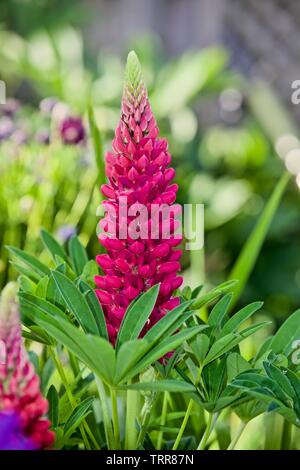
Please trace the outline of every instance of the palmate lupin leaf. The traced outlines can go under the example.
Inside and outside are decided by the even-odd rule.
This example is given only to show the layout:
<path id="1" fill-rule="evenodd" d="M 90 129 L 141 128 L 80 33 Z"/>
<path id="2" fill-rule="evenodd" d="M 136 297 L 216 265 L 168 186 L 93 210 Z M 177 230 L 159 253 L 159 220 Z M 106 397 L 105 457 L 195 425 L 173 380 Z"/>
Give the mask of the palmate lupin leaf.
<path id="1" fill-rule="evenodd" d="M 264 361 L 264 373 L 256 370 L 251 371 L 247 371 L 241 374 L 234 379 L 231 385 L 237 388 L 246 394 L 259 399 L 267 404 L 269 410 L 274 410 L 283 416 L 289 421 L 295 425 L 300 426 L 300 379 L 293 371 L 285 369 L 281 369 L 273 364 Z"/>
<path id="2" fill-rule="evenodd" d="M 149 330 L 147 338 L 141 341 L 137 339 L 153 308 L 158 291 L 158 285 L 154 287 L 140 296 L 136 301 L 132 302 L 124 319 L 124 328 L 120 329 L 123 340 L 119 341 L 120 350 L 117 356 L 117 368 L 113 366 L 115 353 L 110 345 L 99 341 L 96 336 L 87 336 L 73 324 L 74 317 L 85 331 L 100 334 L 103 338 L 107 338 L 107 334 L 104 316 L 100 305 L 91 288 L 85 282 L 68 279 L 66 275 L 56 270 L 51 273 L 49 281 L 53 280 L 55 289 L 62 299 L 57 305 L 56 296 L 50 301 L 25 292 L 20 293 L 21 308 L 24 317 L 30 320 L 28 324 L 32 330 L 38 328 L 63 345 L 73 353 L 95 373 L 101 377 L 107 383 L 117 383 L 135 375 L 176 347 L 181 346 L 183 341 L 191 337 L 204 328 L 204 325 L 178 334 L 179 329 L 192 312 L 184 313 L 191 302 L 186 302 L 170 312 L 154 326 L 154 331 Z M 136 315 L 135 309 L 139 310 L 139 316 L 140 321 L 137 326 L 136 320 L 132 325 L 131 318 Z"/>

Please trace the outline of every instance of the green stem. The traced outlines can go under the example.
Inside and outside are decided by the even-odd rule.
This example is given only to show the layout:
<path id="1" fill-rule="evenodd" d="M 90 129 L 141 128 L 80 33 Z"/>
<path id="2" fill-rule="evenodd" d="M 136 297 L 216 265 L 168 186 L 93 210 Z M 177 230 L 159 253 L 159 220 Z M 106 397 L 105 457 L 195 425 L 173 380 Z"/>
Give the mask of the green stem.
<path id="1" fill-rule="evenodd" d="M 152 408 L 152 407 L 148 409 L 147 410 L 144 415 L 142 422 L 140 431 L 137 442 L 136 448 L 139 449 L 139 447 L 143 444 L 145 437 L 147 429 L 150 419 Z"/>
<path id="2" fill-rule="evenodd" d="M 194 400 L 190 399 L 186 412 L 177 436 L 174 444 L 172 450 L 177 450 L 186 427 L 188 420 L 190 416 L 193 405 L 193 401 Z"/>
<path id="3" fill-rule="evenodd" d="M 292 441 L 292 424 L 286 420 L 285 419 L 283 426 L 282 437 L 281 446 L 281 450 L 290 450 Z"/>
<path id="4" fill-rule="evenodd" d="M 162 413 L 160 423 L 161 426 L 164 426 L 166 422 L 166 418 L 168 402 L 168 393 L 166 392 L 164 392 L 162 409 Z M 159 431 L 158 435 L 157 444 L 157 450 L 161 450 L 163 437 L 163 431 Z"/>
<path id="5" fill-rule="evenodd" d="M 211 412 L 209 415 L 207 424 L 206 429 L 204 433 L 197 449 L 198 450 L 205 450 L 207 443 L 215 424 L 218 416 L 218 414 L 213 415 Z"/>
<path id="6" fill-rule="evenodd" d="M 95 378 L 100 400 L 101 405 L 102 409 L 103 421 L 108 450 L 114 450 L 116 446 L 115 447 L 115 442 L 113 432 L 110 415 L 108 406 L 107 401 L 106 393 L 102 382 L 100 378 L 96 376 Z"/>
<path id="7" fill-rule="evenodd" d="M 70 389 L 68 381 L 61 363 L 57 355 L 56 351 L 55 351 L 50 347 L 49 349 L 49 353 L 54 363 L 55 364 L 59 374 L 62 382 L 65 388 L 68 398 L 73 410 L 76 408 L 77 404 L 76 400 L 72 393 L 71 389 Z M 82 423 L 79 426 L 79 427 L 85 446 L 87 450 L 91 450 L 91 447 L 89 441 L 88 441 L 86 433 Z"/>
<path id="8" fill-rule="evenodd" d="M 113 424 L 115 441 L 116 445 L 116 450 L 117 450 L 121 448 L 120 436 L 119 421 L 118 415 L 117 396 L 115 388 L 111 388 L 111 394 L 112 414 Z"/>
<path id="9" fill-rule="evenodd" d="M 74 377 L 76 377 L 80 374 L 80 370 L 77 358 L 69 351 L 68 352 L 70 363 L 70 365 L 72 369 Z"/>
<path id="10" fill-rule="evenodd" d="M 230 443 L 230 444 L 227 449 L 228 450 L 234 450 L 236 445 L 238 442 L 247 424 L 247 422 L 242 421 L 235 436 Z"/>
<path id="11" fill-rule="evenodd" d="M 134 390 L 127 390 L 126 411 L 126 420 L 125 443 L 125 450 L 136 450 L 137 439 L 136 418 L 137 412 L 138 396 L 138 392 Z"/>
<path id="12" fill-rule="evenodd" d="M 172 450 L 177 450 L 189 419 L 192 409 L 193 405 L 193 401 L 194 400 L 190 399 L 187 409 L 176 439 L 174 444 Z M 200 366 L 199 369 L 197 377 L 195 383 L 195 387 L 197 387 L 200 382 L 203 366 Z"/>
<path id="13" fill-rule="evenodd" d="M 101 450 L 101 446 L 98 443 L 86 420 L 84 418 L 83 422 L 83 426 L 86 432 L 94 446 L 95 450 Z M 80 369 L 79 364 L 77 359 L 72 353 L 68 351 L 69 354 L 70 364 L 72 368 L 74 377 L 76 379 L 82 371 Z M 77 405 L 77 400 L 76 403 Z"/>

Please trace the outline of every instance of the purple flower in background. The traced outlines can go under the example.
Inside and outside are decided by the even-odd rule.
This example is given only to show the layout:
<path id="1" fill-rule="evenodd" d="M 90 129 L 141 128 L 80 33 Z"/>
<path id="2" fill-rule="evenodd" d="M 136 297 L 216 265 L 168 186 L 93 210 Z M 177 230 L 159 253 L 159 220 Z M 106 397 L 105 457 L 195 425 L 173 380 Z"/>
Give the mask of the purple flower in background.
<path id="1" fill-rule="evenodd" d="M 16 413 L 12 412 L 7 413 L 5 412 L 0 412 L 0 450 L 33 450 L 37 449 L 37 445 L 29 438 L 25 436 L 22 429 L 20 417 Z"/>
<path id="2" fill-rule="evenodd" d="M 5 101 L 7 102 L 1 107 L 3 114 L 5 114 L 7 116 L 12 116 L 19 110 L 20 106 L 20 102 L 17 100 L 13 98 L 9 98 Z"/>
<path id="3" fill-rule="evenodd" d="M 40 111 L 44 114 L 49 115 L 51 114 L 54 107 L 57 103 L 58 102 L 57 98 L 53 97 L 47 97 L 41 101 L 39 105 Z"/>
<path id="4" fill-rule="evenodd" d="M 8 117 L 4 117 L 0 119 L 0 141 L 8 139 L 13 133 L 15 128 L 14 127 L 13 121 L 9 118 Z"/>
<path id="5" fill-rule="evenodd" d="M 58 238 L 63 242 L 65 242 L 69 240 L 72 236 L 76 235 L 76 229 L 73 225 L 69 225 L 65 224 L 67 225 L 63 225 L 58 229 L 57 234 Z"/>
<path id="6" fill-rule="evenodd" d="M 18 129 L 14 131 L 11 137 L 15 144 L 20 145 L 21 145 L 25 144 L 28 140 L 28 133 L 23 129 Z"/>
<path id="7" fill-rule="evenodd" d="M 36 133 L 35 137 L 36 141 L 42 144 L 48 145 L 50 142 L 50 134 L 48 130 L 46 129 L 41 129 Z"/>
<path id="8" fill-rule="evenodd" d="M 60 136 L 65 144 L 75 144 L 82 143 L 85 138 L 85 131 L 81 117 L 75 117 L 69 116 L 62 120 L 59 127 Z"/>

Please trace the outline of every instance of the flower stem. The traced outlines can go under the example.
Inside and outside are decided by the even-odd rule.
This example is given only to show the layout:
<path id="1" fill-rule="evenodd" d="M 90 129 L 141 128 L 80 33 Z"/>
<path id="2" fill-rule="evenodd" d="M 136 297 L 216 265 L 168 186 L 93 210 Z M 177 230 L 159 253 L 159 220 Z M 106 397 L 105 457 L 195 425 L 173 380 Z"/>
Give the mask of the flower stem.
<path id="1" fill-rule="evenodd" d="M 103 421 L 104 426 L 107 445 L 108 450 L 115 449 L 115 442 L 113 432 L 110 415 L 107 402 L 107 399 L 104 387 L 102 382 L 100 378 L 96 376 L 95 378 L 100 400 L 101 405 L 102 409 Z"/>
<path id="2" fill-rule="evenodd" d="M 247 422 L 242 421 L 235 436 L 230 443 L 227 449 L 228 450 L 234 450 L 234 449 L 240 438 L 247 424 Z"/>
<path id="3" fill-rule="evenodd" d="M 144 415 L 142 422 L 140 431 L 137 442 L 136 448 L 139 449 L 140 445 L 142 445 L 144 440 L 151 415 L 152 407 L 148 409 L 147 410 Z"/>
<path id="4" fill-rule="evenodd" d="M 137 412 L 138 396 L 138 392 L 134 390 L 127 390 L 126 411 L 126 419 L 125 442 L 125 450 L 136 450 L 137 439 L 136 418 Z"/>
<path id="5" fill-rule="evenodd" d="M 72 393 L 71 389 L 70 389 L 68 381 L 61 363 L 56 351 L 54 351 L 50 346 L 49 348 L 49 353 L 57 369 L 60 376 L 62 382 L 65 388 L 68 398 L 73 410 L 74 410 L 77 405 L 76 399 L 75 398 Z M 91 450 L 91 447 L 86 435 L 85 428 L 84 429 L 82 422 L 79 426 L 79 427 L 85 446 L 87 450 Z"/>
<path id="6" fill-rule="evenodd" d="M 174 444 L 172 450 L 177 450 L 184 432 L 191 413 L 193 405 L 193 401 L 194 400 L 190 399 L 187 409 L 176 439 Z M 200 366 L 199 369 L 197 377 L 195 383 L 195 387 L 197 387 L 200 382 L 203 366 Z"/>
<path id="7" fill-rule="evenodd" d="M 204 433 L 197 449 L 198 450 L 205 450 L 206 445 L 209 438 L 216 422 L 218 417 L 218 414 L 215 414 L 209 413 L 208 421 L 207 424 L 206 429 Z"/>
<path id="8" fill-rule="evenodd" d="M 285 419 L 283 426 L 282 437 L 281 446 L 281 450 L 290 450 L 292 441 L 292 424 L 286 420 Z"/>
<path id="9" fill-rule="evenodd" d="M 164 426 L 166 422 L 166 418 L 168 403 L 168 392 L 164 392 L 162 410 L 162 412 L 160 424 L 162 426 Z M 157 442 L 157 450 L 161 450 L 163 437 L 163 431 L 159 431 Z"/>
<path id="10" fill-rule="evenodd" d="M 119 421 L 118 413 L 117 398 L 116 390 L 113 388 L 111 388 L 111 394 L 112 414 L 113 424 L 116 449 L 117 450 L 121 448 L 120 436 Z"/>
<path id="11" fill-rule="evenodd" d="M 172 450 L 177 450 L 177 449 L 179 445 L 185 429 L 193 406 L 193 401 L 194 400 L 190 399 L 188 406 L 178 434 L 177 436 L 174 444 Z"/>

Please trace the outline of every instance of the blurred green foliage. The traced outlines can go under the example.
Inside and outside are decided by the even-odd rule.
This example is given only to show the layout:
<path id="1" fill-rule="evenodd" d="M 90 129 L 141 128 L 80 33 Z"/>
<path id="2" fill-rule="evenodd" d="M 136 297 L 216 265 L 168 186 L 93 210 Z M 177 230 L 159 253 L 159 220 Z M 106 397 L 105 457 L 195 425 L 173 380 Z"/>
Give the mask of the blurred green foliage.
<path id="1" fill-rule="evenodd" d="M 150 97 L 162 136 L 168 139 L 177 175 L 180 203 L 193 202 L 205 203 L 206 236 L 205 245 L 205 260 L 206 282 L 214 284 L 226 279 L 243 244 L 247 238 L 273 188 L 285 169 L 274 150 L 274 137 L 270 129 L 277 118 L 264 109 L 271 103 L 261 101 L 264 112 L 263 120 L 270 115 L 267 127 L 258 117 L 260 104 L 249 105 L 252 84 L 229 68 L 230 54 L 221 47 L 213 47 L 198 51 L 188 51 L 181 57 L 167 61 L 158 39 L 147 36 L 134 39 L 129 46 L 136 49 L 142 63 Z M 100 50 L 99 56 L 87 64 L 85 50 L 81 34 L 71 26 L 60 25 L 55 29 L 39 29 L 35 27 L 25 37 L 4 29 L 0 33 L 0 69 L 11 95 L 24 96 L 34 102 L 46 96 L 55 96 L 60 100 L 69 104 L 78 112 L 87 116 L 87 103 L 92 102 L 97 125 L 107 149 L 109 145 L 118 119 L 122 80 L 123 62 L 121 58 Z M 30 239 L 32 251 L 38 225 L 43 225 L 55 231 L 64 218 L 53 213 L 68 213 L 68 221 L 76 226 L 78 215 L 72 221 L 71 210 L 74 194 L 81 213 L 85 213 L 86 194 L 92 194 L 97 174 L 94 163 L 83 171 L 80 165 L 80 152 L 70 149 L 51 147 L 43 152 L 47 176 L 36 185 L 38 166 L 35 161 L 42 157 L 39 149 L 31 145 L 23 147 L 21 160 L 12 158 L 4 143 L 0 143 L 2 177 L 0 196 L 3 205 L 8 204 L 8 196 L 18 202 L 32 198 L 40 216 L 36 216 L 34 227 L 30 221 L 31 214 L 19 216 L 16 209 L 8 211 L 7 207 L 2 212 L 1 252 L 2 266 L 6 258 L 3 247 L 7 237 L 5 233 L 14 231 L 13 226 L 19 226 L 12 244 L 25 246 Z M 300 252 L 298 216 L 299 212 L 299 195 L 297 185 L 291 182 L 281 205 L 258 260 L 257 268 L 251 277 L 241 299 L 241 304 L 258 298 L 265 299 L 265 315 L 277 315 L 279 323 L 300 304 L 300 273 L 298 263 Z M 192 284 L 203 279 L 204 265 L 189 274 L 190 256 L 185 252 L 182 261 L 187 278 Z M 88 242 L 96 224 L 95 203 L 86 220 L 91 231 L 84 241 Z M 97 250 L 94 242 L 89 245 L 90 255 L 94 256 Z M 46 203 L 53 208 L 45 211 Z M 2 274 L 2 281 L 8 277 Z"/>

